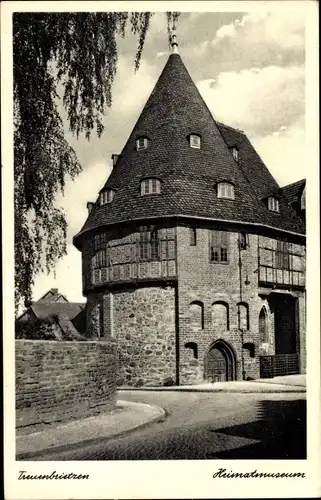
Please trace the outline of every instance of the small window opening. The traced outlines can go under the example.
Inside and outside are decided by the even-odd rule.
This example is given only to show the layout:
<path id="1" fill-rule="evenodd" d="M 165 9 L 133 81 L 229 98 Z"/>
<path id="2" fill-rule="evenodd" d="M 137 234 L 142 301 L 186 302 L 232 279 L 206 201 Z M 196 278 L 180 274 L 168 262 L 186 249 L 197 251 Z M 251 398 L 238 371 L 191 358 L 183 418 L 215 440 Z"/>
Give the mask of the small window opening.
<path id="1" fill-rule="evenodd" d="M 196 246 L 197 244 L 197 232 L 195 227 L 191 227 L 190 230 L 190 246 Z"/>
<path id="2" fill-rule="evenodd" d="M 248 330 L 250 329 L 249 318 L 249 308 L 248 304 L 244 302 L 241 302 L 237 304 L 238 312 L 238 326 L 239 330 Z"/>
<path id="3" fill-rule="evenodd" d="M 233 184 L 226 182 L 220 182 L 217 187 L 217 194 L 218 198 L 235 199 L 234 186 Z"/>
<path id="4" fill-rule="evenodd" d="M 199 136 L 195 134 L 191 134 L 190 137 L 190 146 L 193 148 L 200 149 L 201 144 L 201 140 L 200 136 Z"/>
<path id="5" fill-rule="evenodd" d="M 268 200 L 268 210 L 275 212 L 279 212 L 279 200 L 277 198 L 273 197 L 269 197 Z"/>
<path id="6" fill-rule="evenodd" d="M 105 205 L 103 204 L 111 203 L 114 197 L 114 190 L 110 189 L 108 189 L 100 193 L 100 205 Z"/>
<path id="7" fill-rule="evenodd" d="M 229 317 L 229 305 L 226 303 L 222 301 L 217 301 L 212 304 L 212 325 L 215 330 L 220 331 L 229 330 L 230 328 Z"/>
<path id="8" fill-rule="evenodd" d="M 141 183 L 141 195 L 155 194 L 159 194 L 161 191 L 161 183 L 159 179 L 154 178 L 150 178 L 150 179 L 143 180 Z"/>
<path id="9" fill-rule="evenodd" d="M 242 233 L 239 234 L 239 241 L 240 249 L 245 251 L 248 245 L 248 241 L 247 234 L 242 232 Z"/>
<path id="10" fill-rule="evenodd" d="M 160 256 L 160 244 L 158 230 L 156 226 L 141 226 L 139 236 L 139 251 L 140 261 L 159 260 Z"/>
<path id="11" fill-rule="evenodd" d="M 255 356 L 255 345 L 252 343 L 248 342 L 243 344 L 243 348 L 249 352 L 249 356 L 252 358 L 256 357 Z"/>
<path id="12" fill-rule="evenodd" d="M 212 230 L 210 233 L 210 259 L 212 262 L 216 262 L 220 263 L 225 262 L 227 263 L 229 258 L 229 233 L 225 231 L 220 231 Z"/>
<path id="13" fill-rule="evenodd" d="M 191 326 L 195 327 L 199 329 L 204 329 L 204 306 L 202 302 L 198 301 L 192 301 L 189 306 L 190 322 Z"/>
<path id="14" fill-rule="evenodd" d="M 232 148 L 232 153 L 233 157 L 235 160 L 236 161 L 240 160 L 239 159 L 239 152 L 237 148 L 235 147 Z"/>
<path id="15" fill-rule="evenodd" d="M 290 265 L 290 245 L 288 242 L 284 241 L 277 240 L 276 244 L 275 257 L 275 264 L 276 268 L 280 269 L 289 270 L 291 266 Z"/>
<path id="16" fill-rule="evenodd" d="M 138 151 L 142 150 L 147 149 L 148 145 L 148 139 L 145 137 L 141 137 L 136 140 L 136 150 Z"/>
<path id="17" fill-rule="evenodd" d="M 188 342 L 186 343 L 185 343 L 184 347 L 192 350 L 194 359 L 198 359 L 198 348 L 197 343 L 193 342 Z"/>
<path id="18" fill-rule="evenodd" d="M 265 307 L 262 307 L 262 308 L 259 315 L 259 329 L 260 341 L 264 343 L 268 343 L 268 334 L 267 319 L 267 315 Z"/>

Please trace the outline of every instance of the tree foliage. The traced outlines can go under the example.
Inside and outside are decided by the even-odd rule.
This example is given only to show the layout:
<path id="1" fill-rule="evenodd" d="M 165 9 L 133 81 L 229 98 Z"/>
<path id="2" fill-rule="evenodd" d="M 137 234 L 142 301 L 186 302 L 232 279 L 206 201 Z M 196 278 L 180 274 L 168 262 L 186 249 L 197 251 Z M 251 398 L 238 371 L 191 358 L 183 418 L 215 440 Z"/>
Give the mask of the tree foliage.
<path id="1" fill-rule="evenodd" d="M 60 257 L 66 254 L 66 239 L 67 229 L 66 216 L 62 209 L 55 206 L 56 193 L 63 192 L 67 177 L 74 179 L 82 169 L 74 151 L 65 139 L 63 123 L 57 108 L 58 95 L 57 90 L 58 84 L 63 90 L 62 102 L 66 111 L 71 132 L 78 137 L 83 132 L 88 140 L 94 130 L 100 137 L 104 129 L 101 118 L 112 103 L 112 87 L 117 70 L 117 36 L 125 37 L 129 30 L 138 37 L 134 69 L 138 69 L 152 13 L 146 12 L 101 12 L 95 13 L 15 13 L 13 19 L 14 122 L 14 171 L 15 193 L 15 294 L 16 308 L 23 302 L 26 306 L 32 299 L 31 291 L 37 274 L 45 269 L 49 272 Z M 175 12 L 166 14 L 168 33 L 180 14 Z"/>

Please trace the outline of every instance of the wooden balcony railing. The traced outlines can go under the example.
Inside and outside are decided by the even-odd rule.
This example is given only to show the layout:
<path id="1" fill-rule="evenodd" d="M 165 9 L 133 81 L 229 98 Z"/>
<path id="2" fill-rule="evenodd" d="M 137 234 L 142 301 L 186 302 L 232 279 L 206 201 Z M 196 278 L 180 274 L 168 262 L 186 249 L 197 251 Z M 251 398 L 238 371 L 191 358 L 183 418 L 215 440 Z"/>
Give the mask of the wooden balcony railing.
<path id="1" fill-rule="evenodd" d="M 304 289 L 305 285 L 304 256 L 300 254 L 290 251 L 284 252 L 269 248 L 259 246 L 258 251 L 258 280 L 260 285 L 267 286 L 274 286 L 276 285 L 280 287 Z"/>

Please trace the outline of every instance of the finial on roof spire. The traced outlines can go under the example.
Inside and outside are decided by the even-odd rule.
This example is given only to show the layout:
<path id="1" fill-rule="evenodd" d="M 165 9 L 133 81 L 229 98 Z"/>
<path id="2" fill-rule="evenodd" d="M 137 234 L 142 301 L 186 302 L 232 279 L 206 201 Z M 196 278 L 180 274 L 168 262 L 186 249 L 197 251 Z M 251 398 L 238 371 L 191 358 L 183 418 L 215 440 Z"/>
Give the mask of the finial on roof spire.
<path id="1" fill-rule="evenodd" d="M 173 54 L 178 53 L 178 47 L 177 38 L 175 33 L 173 33 L 171 37 L 171 42 L 172 52 Z M 176 29 L 175 24 L 172 29 L 173 29 L 174 32 Z"/>

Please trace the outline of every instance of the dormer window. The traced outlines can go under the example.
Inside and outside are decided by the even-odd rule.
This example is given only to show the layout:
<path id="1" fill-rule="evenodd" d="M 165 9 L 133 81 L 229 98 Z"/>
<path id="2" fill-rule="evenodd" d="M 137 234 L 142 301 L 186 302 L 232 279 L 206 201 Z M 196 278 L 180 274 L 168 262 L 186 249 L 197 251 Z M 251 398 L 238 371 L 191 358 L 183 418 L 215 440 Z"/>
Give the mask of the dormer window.
<path id="1" fill-rule="evenodd" d="M 145 137 L 141 137 L 136 140 L 136 150 L 139 151 L 147 149 L 148 145 L 148 139 Z"/>
<path id="2" fill-rule="evenodd" d="M 114 197 L 114 190 L 110 189 L 107 189 L 100 193 L 99 202 L 100 200 L 100 205 L 111 203 Z"/>
<path id="3" fill-rule="evenodd" d="M 275 212 L 279 212 L 279 202 L 278 198 L 274 197 L 269 197 L 268 200 L 268 210 Z"/>
<path id="4" fill-rule="evenodd" d="M 189 138 L 190 146 L 190 147 L 198 149 L 200 149 L 201 145 L 201 139 L 199 135 L 195 134 L 190 134 Z"/>
<path id="5" fill-rule="evenodd" d="M 161 192 L 161 181 L 158 179 L 154 178 L 150 178 L 148 179 L 144 179 L 141 183 L 141 195 L 158 194 Z"/>
<path id="6" fill-rule="evenodd" d="M 220 198 L 232 199 L 233 200 L 235 199 L 234 186 L 232 183 L 226 182 L 221 182 L 217 184 L 217 197 Z"/>
<path id="7" fill-rule="evenodd" d="M 233 148 L 232 146 L 232 154 L 235 161 L 238 161 L 239 159 L 239 152 L 238 148 L 234 146 Z"/>

